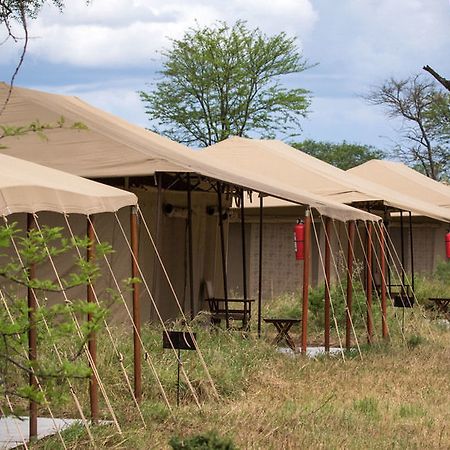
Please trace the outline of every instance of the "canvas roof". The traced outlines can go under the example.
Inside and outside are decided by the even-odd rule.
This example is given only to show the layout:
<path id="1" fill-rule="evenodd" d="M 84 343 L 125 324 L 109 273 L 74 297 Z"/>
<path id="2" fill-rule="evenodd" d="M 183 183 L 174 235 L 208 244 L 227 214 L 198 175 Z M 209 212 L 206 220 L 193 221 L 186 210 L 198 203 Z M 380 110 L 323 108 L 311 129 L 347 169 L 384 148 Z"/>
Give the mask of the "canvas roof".
<path id="1" fill-rule="evenodd" d="M 37 120 L 42 124 L 55 124 L 64 116 L 65 123 L 63 127 L 44 130 L 45 137 L 40 139 L 32 133 L 5 138 L 1 141 L 7 148 L 0 151 L 5 153 L 78 175 L 95 178 L 118 176 L 131 176 L 150 175 L 156 172 L 193 172 L 295 202 L 308 205 L 316 209 L 322 214 L 341 220 L 377 220 L 377 217 L 321 197 L 308 191 L 307 185 L 292 185 L 288 180 L 274 179 L 253 171 L 251 167 L 244 167 L 232 161 L 224 161 L 218 165 L 215 157 L 211 159 L 202 152 L 191 150 L 186 147 L 91 106 L 75 97 L 64 96 L 15 87 L 10 101 L 5 111 L 0 117 L 0 124 L 14 126 L 23 126 Z M 5 97 L 9 86 L 0 82 L 0 104 Z M 72 128 L 75 123 L 80 123 L 88 129 Z"/>
<path id="2" fill-rule="evenodd" d="M 6 155 L 0 155 L 0 216 L 6 216 L 10 214 L 19 212 L 34 213 L 40 211 L 50 211 L 62 213 L 78 213 L 86 215 L 105 212 L 114 212 L 123 207 L 137 204 L 137 198 L 134 194 L 73 175 Z"/>
<path id="3" fill-rule="evenodd" d="M 252 168 L 253 172 L 273 181 L 282 181 L 298 187 L 307 186 L 309 191 L 330 200 L 342 203 L 351 204 L 361 202 L 382 202 L 386 205 L 403 210 L 413 212 L 446 222 L 450 221 L 450 211 L 421 200 L 413 195 L 407 195 L 369 181 L 366 177 L 359 177 L 335 167 L 296 149 L 278 140 L 261 140 L 233 137 L 202 150 L 218 165 L 233 161 L 241 167 Z M 277 200 L 270 204 L 275 207 Z M 377 175 L 382 180 L 382 174 Z"/>
<path id="4" fill-rule="evenodd" d="M 386 186 L 398 192 L 404 193 L 431 204 L 446 208 L 450 208 L 450 187 L 442 183 L 436 181 L 399 162 L 388 161 L 384 160 L 372 160 L 346 171 L 352 174 L 374 182 L 381 182 Z"/>

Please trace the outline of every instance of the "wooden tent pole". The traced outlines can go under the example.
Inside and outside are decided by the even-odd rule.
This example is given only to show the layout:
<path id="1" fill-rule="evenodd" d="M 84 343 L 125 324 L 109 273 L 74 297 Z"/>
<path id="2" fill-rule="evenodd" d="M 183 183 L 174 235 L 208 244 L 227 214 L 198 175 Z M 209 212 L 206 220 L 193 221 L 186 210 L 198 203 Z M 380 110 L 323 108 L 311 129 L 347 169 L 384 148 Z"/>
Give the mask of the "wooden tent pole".
<path id="1" fill-rule="evenodd" d="M 134 369 L 134 391 L 137 402 L 140 402 L 142 398 L 142 352 L 140 335 L 141 333 L 141 308 L 139 296 L 139 283 L 133 281 L 132 286 L 133 322 Z M 133 280 L 139 277 L 137 263 L 139 255 L 138 215 L 137 208 L 138 207 L 134 206 L 131 208 L 130 219 L 130 227 L 132 255 L 131 274 Z"/>
<path id="2" fill-rule="evenodd" d="M 369 222 L 367 226 L 367 248 L 366 252 L 367 256 L 367 268 L 366 275 L 367 273 L 366 286 L 367 315 L 367 339 L 369 344 L 371 344 L 373 340 L 373 318 L 372 309 L 373 287 L 373 280 L 372 282 L 373 275 L 372 271 L 373 257 L 373 227 L 372 222 Z"/>
<path id="3" fill-rule="evenodd" d="M 311 249 L 311 219 L 310 212 L 307 208 L 305 212 L 304 229 L 304 253 L 303 276 L 302 302 L 301 333 L 301 352 L 306 354 L 307 348 L 308 317 L 309 297 L 308 299 L 309 290 L 310 257 Z"/>
<path id="4" fill-rule="evenodd" d="M 354 251 L 355 223 L 353 220 L 348 223 L 348 238 L 347 261 L 347 281 L 346 304 L 346 348 L 350 349 L 351 345 L 352 323 L 352 311 L 353 289 L 353 273 Z"/>
<path id="5" fill-rule="evenodd" d="M 89 388 L 91 415 L 92 422 L 98 421 L 99 412 L 98 389 L 98 382 L 93 372 L 90 377 Z M 91 216 L 87 223 L 87 234 L 90 242 L 87 248 L 87 262 L 92 262 L 95 256 L 94 244 L 95 240 L 95 235 L 93 225 L 93 217 Z M 90 363 L 91 368 L 96 365 L 97 358 L 96 357 L 96 339 L 95 332 L 92 331 L 89 336 L 88 341 L 88 349 L 91 359 Z M 87 303 L 94 303 L 95 301 L 93 287 L 90 281 L 87 287 Z M 88 313 L 88 322 L 93 320 L 92 314 Z"/>
<path id="6" fill-rule="evenodd" d="M 29 344 L 28 357 L 31 365 L 37 358 L 37 340 L 36 319 L 37 301 L 33 288 L 28 287 L 27 293 L 28 303 L 28 320 L 29 324 L 28 333 L 28 346 Z M 37 403 L 30 399 L 29 406 L 29 440 L 32 441 L 37 438 Z M 35 226 L 33 214 L 28 213 L 27 216 L 27 232 L 28 236 Z M 34 390 L 36 390 L 38 386 L 37 380 L 32 370 L 29 375 L 29 386 Z M 28 268 L 28 277 L 29 281 L 33 280 L 36 276 L 36 269 L 35 264 L 31 263 Z"/>
<path id="7" fill-rule="evenodd" d="M 242 256 L 242 266 L 243 288 L 243 295 L 245 301 L 248 297 L 247 282 L 247 273 L 246 250 L 245 222 L 245 216 L 244 193 L 244 189 L 241 189 L 240 198 L 240 207 L 241 229 L 241 234 Z M 244 302 L 244 320 L 243 327 L 247 330 L 248 322 L 248 317 L 247 304 L 248 303 Z"/>
<path id="8" fill-rule="evenodd" d="M 400 232 L 401 240 L 401 281 L 402 285 L 401 287 L 401 291 L 403 291 L 405 287 L 405 259 L 404 238 L 404 226 L 403 215 L 403 211 L 400 211 L 400 224 L 401 234 Z"/>
<path id="9" fill-rule="evenodd" d="M 188 235 L 189 269 L 190 307 L 190 319 L 193 320 L 195 316 L 194 303 L 194 289 L 193 282 L 194 284 L 193 265 L 193 243 L 192 220 L 192 198 L 191 177 L 189 171 L 187 174 L 187 195 L 188 217 Z"/>
<path id="10" fill-rule="evenodd" d="M 381 272 L 381 302 L 382 324 L 382 336 L 384 339 L 388 338 L 387 315 L 387 309 L 386 286 L 386 260 L 385 237 L 385 229 L 384 224 L 380 224 L 380 250 Z"/>
<path id="11" fill-rule="evenodd" d="M 262 194 L 260 194 L 259 217 L 259 269 L 258 292 L 258 337 L 261 337 L 262 313 L 261 309 L 262 307 L 262 271 L 263 237 L 263 208 L 264 198 Z"/>
<path id="12" fill-rule="evenodd" d="M 220 242 L 221 246 L 222 277 L 223 283 L 224 298 L 226 302 L 226 326 L 228 330 L 229 325 L 228 298 L 228 287 L 227 272 L 226 255 L 225 242 L 224 231 L 223 216 L 222 193 L 222 185 L 220 181 L 218 181 L 217 184 L 218 199 L 219 219 Z M 211 295 L 215 295 L 212 292 Z"/>
<path id="13" fill-rule="evenodd" d="M 331 298 L 330 294 L 331 272 L 331 236 L 332 226 L 331 218 L 327 217 L 325 223 L 325 294 L 324 317 L 324 343 L 325 351 L 329 353 L 330 347 L 330 312 Z"/>

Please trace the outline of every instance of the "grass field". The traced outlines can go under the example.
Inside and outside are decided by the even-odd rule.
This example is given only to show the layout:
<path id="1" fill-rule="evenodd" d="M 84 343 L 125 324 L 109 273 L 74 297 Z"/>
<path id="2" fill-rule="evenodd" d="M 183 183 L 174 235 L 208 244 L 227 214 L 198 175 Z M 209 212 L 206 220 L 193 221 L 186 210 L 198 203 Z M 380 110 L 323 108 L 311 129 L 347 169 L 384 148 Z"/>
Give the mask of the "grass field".
<path id="1" fill-rule="evenodd" d="M 219 441 L 230 439 L 230 446 L 178 447 L 185 448 L 295 449 L 315 448 L 338 449 L 407 449 L 450 448 L 450 330 L 438 320 L 425 319 L 417 312 L 407 312 L 404 337 L 393 329 L 397 321 L 391 316 L 392 339 L 389 343 L 378 340 L 372 347 L 364 345 L 364 329 L 359 329 L 362 358 L 357 351 L 345 353 L 345 362 L 340 356 L 312 359 L 302 356 L 294 357 L 278 353 L 270 344 L 271 330 L 265 327 L 262 340 L 251 334 L 244 337 L 238 332 L 214 331 L 200 324 L 197 328 L 199 343 L 221 399 L 214 399 L 197 356 L 185 353 L 185 366 L 202 405 L 200 410 L 183 382 L 181 407 L 175 407 L 176 389 L 176 362 L 172 353 L 161 349 L 161 329 L 153 327 L 144 329 L 144 338 L 173 407 L 171 414 L 162 400 L 148 366 L 144 365 L 144 399 L 141 406 L 146 425 L 144 427 L 125 385 L 119 365 L 106 340 L 100 343 L 101 348 L 99 365 L 105 385 L 122 427 L 122 436 L 110 425 L 93 428 L 97 448 L 148 449 L 169 449 L 169 440 L 175 436 L 186 442 L 193 436 L 216 433 Z M 75 426 L 63 433 L 68 448 L 89 448 L 89 440 L 82 426 Z M 129 334 L 117 328 L 114 335 L 124 357 L 124 363 L 131 374 L 131 340 Z M 68 417 L 77 416 L 75 407 L 69 402 L 56 408 L 58 414 Z M 61 442 L 55 437 L 41 442 L 36 449 L 61 449 Z M 80 382 L 77 392 L 88 414 L 87 382 Z M 102 404 L 103 418 L 108 419 L 107 408 Z M 282 298 L 278 303 L 289 302 Z M 316 339 L 320 339 L 318 328 Z"/>

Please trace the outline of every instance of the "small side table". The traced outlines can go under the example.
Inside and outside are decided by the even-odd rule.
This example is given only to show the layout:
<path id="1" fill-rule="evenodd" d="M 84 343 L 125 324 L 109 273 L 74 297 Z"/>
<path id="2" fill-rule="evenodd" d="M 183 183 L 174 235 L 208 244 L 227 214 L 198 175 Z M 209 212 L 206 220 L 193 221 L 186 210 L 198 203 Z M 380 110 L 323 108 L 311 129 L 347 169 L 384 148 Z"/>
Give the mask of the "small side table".
<path id="1" fill-rule="evenodd" d="M 273 342 L 274 345 L 278 345 L 280 342 L 285 341 L 292 350 L 295 351 L 295 343 L 289 333 L 292 326 L 301 322 L 301 319 L 285 318 L 263 318 L 264 322 L 273 324 L 278 332 Z"/>
<path id="2" fill-rule="evenodd" d="M 450 304 L 450 298 L 429 298 L 430 301 L 434 302 L 436 307 L 437 307 L 438 312 L 442 313 L 447 320 L 450 320 L 450 314 L 449 310 Z"/>

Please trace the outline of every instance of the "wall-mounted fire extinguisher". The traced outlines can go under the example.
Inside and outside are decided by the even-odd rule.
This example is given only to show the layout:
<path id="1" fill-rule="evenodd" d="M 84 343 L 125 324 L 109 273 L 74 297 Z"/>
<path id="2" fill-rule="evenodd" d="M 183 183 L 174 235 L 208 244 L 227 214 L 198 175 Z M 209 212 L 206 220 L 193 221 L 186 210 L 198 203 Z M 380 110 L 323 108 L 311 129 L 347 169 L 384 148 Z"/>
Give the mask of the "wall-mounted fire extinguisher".
<path id="1" fill-rule="evenodd" d="M 294 228 L 294 247 L 296 256 L 296 260 L 304 260 L 304 242 L 305 226 L 302 220 L 298 219 L 296 224 Z"/>
<path id="2" fill-rule="evenodd" d="M 450 259 L 450 231 L 448 231 L 445 237 L 446 251 L 446 257 Z"/>

